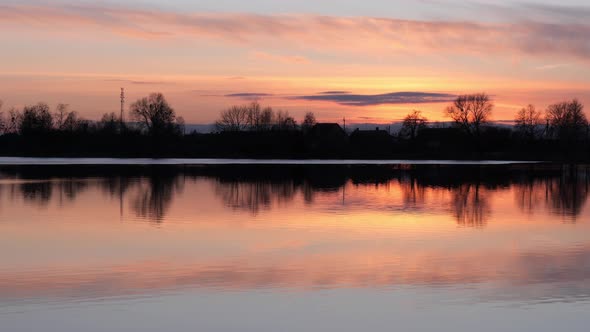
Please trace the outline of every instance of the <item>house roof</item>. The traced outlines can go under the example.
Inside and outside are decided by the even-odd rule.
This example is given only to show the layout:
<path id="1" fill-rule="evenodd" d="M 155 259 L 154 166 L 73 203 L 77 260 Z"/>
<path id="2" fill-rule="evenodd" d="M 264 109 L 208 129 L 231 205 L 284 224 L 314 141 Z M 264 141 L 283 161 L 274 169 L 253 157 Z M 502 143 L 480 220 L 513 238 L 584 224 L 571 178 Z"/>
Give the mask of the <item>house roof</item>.
<path id="1" fill-rule="evenodd" d="M 364 137 L 362 138 L 368 137 L 366 138 L 371 137 L 371 138 L 376 137 L 390 137 L 390 135 L 388 131 L 377 128 L 376 130 L 360 130 L 358 129 L 354 131 L 351 135 L 351 137 Z"/>
<path id="2" fill-rule="evenodd" d="M 312 132 L 316 134 L 322 135 L 329 134 L 342 134 L 347 135 L 340 125 L 336 123 L 318 123 L 312 128 Z"/>

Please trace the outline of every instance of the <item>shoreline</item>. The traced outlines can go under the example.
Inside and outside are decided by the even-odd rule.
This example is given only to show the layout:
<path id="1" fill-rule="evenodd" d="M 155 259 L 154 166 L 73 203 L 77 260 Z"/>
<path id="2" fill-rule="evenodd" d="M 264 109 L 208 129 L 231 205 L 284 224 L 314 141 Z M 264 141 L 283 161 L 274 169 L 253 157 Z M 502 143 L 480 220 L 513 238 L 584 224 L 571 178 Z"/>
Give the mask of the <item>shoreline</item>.
<path id="1" fill-rule="evenodd" d="M 467 166 L 490 165 L 541 164 L 554 162 L 542 161 L 506 160 L 464 160 L 442 159 L 325 159 L 279 159 L 273 158 L 269 159 L 257 158 L 140 158 L 119 158 L 49 157 L 0 157 L 0 166 L 32 166 L 37 165 L 41 166 L 64 165 L 176 165 L 196 165 L 210 166 L 221 165 L 267 165 L 271 166 L 290 165 L 308 165 L 312 166 L 333 165 L 456 165 Z"/>

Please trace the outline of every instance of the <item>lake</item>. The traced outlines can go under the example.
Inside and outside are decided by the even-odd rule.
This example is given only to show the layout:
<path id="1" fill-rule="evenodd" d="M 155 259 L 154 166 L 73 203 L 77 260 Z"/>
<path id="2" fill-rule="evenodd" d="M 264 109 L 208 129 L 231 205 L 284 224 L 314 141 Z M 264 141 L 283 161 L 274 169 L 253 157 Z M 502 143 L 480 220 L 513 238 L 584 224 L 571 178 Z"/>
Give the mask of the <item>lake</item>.
<path id="1" fill-rule="evenodd" d="M 0 278 L 0 331 L 442 331 L 587 331 L 590 323 L 590 214 L 589 202 L 590 167 L 543 164 L 455 163 L 322 162 L 266 163 L 175 162 L 171 161 L 81 162 L 67 166 L 68 160 L 56 160 L 40 165 L 24 160 L 0 159 Z"/>

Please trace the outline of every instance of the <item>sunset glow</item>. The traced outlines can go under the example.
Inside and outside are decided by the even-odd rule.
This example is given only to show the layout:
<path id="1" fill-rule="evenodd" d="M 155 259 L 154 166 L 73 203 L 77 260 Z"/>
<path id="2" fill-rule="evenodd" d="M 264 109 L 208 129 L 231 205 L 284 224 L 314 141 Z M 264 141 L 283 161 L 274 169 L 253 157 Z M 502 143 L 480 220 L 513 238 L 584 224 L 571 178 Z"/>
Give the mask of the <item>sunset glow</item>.
<path id="1" fill-rule="evenodd" d="M 497 1 L 493 4 L 480 2 L 441 1 L 436 3 L 370 0 L 360 8 L 352 1 L 304 1 L 284 3 L 263 0 L 210 2 L 174 0 L 165 4 L 153 1 L 112 2 L 9 0 L 0 3 L 0 97 L 6 107 L 17 107 L 42 101 L 54 106 L 63 101 L 88 119 L 98 119 L 104 113 L 119 110 L 119 88 L 126 88 L 128 103 L 155 90 L 164 93 L 177 112 L 189 123 L 209 124 L 216 120 L 219 110 L 256 99 L 277 109 L 288 110 L 299 122 L 306 112 L 314 111 L 319 121 L 339 121 L 345 116 L 350 122 L 383 123 L 398 121 L 411 110 L 420 109 L 431 121 L 444 121 L 443 111 L 449 100 L 440 100 L 434 103 L 408 99 L 383 101 L 374 95 L 404 92 L 452 95 L 485 91 L 492 96 L 496 107 L 492 117 L 496 121 L 513 120 L 515 111 L 531 102 L 541 109 L 554 102 L 574 98 L 590 104 L 590 62 L 590 26 L 587 21 L 590 8 L 575 1 L 563 1 L 557 6 L 548 1 L 522 2 Z M 354 104 L 342 102 L 340 98 L 308 98 L 331 90 L 359 96 L 364 103 Z"/>

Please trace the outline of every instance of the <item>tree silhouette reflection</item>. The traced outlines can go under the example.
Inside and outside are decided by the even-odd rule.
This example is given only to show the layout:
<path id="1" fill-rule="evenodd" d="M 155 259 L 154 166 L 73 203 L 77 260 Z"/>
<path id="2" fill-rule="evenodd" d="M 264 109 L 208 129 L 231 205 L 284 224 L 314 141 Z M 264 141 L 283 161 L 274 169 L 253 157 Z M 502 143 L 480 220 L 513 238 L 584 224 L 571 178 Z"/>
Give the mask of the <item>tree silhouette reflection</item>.
<path id="1" fill-rule="evenodd" d="M 577 218 L 581 213 L 584 206 L 588 199 L 590 178 L 588 168 L 582 167 L 564 167 L 560 172 L 549 174 L 544 174 L 544 176 L 530 175 L 514 185 L 515 189 L 515 201 L 518 207 L 523 211 L 532 215 L 540 208 L 545 207 L 555 214 L 563 217 L 567 220 L 575 222 Z"/>
<path id="2" fill-rule="evenodd" d="M 523 212 L 533 214 L 539 209 L 544 208 L 568 220 L 576 221 L 588 199 L 590 177 L 586 167 L 557 167 L 547 170 L 511 169 L 507 167 L 391 167 L 247 167 L 153 167 L 89 168 L 37 168 L 5 167 L 0 168 L 0 179 L 6 180 L 5 184 L 0 183 L 0 192 L 9 191 L 12 198 L 20 197 L 28 203 L 46 207 L 53 198 L 60 206 L 76 199 L 80 194 L 93 188 L 118 201 L 121 207 L 128 205 L 137 217 L 161 223 L 165 219 L 175 198 L 184 193 L 184 187 L 196 179 L 204 179 L 213 183 L 213 194 L 228 208 L 258 214 L 268 210 L 285 208 L 298 198 L 308 205 L 318 204 L 318 196 L 341 192 L 344 197 L 355 193 L 345 190 L 347 182 L 356 186 L 373 186 L 375 192 L 382 191 L 378 196 L 385 200 L 393 199 L 399 195 L 388 196 L 392 187 L 401 192 L 401 209 L 444 208 L 454 218 L 458 225 L 466 227 L 485 227 L 493 213 L 491 203 L 493 196 L 504 190 L 512 190 L 514 194 L 514 204 Z M 354 208 L 377 209 L 393 204 L 385 202 L 380 205 L 365 200 L 371 198 L 361 197 Z M 333 204 L 342 204 L 340 199 Z M 324 198 L 321 204 L 328 202 Z"/>
<path id="3" fill-rule="evenodd" d="M 491 213 L 491 209 L 487 199 L 485 189 L 482 188 L 480 184 L 466 184 L 452 190 L 453 193 L 451 202 L 453 214 L 460 226 L 475 227 L 481 227 L 485 226 Z"/>
<path id="4" fill-rule="evenodd" d="M 53 190 L 55 183 L 48 182 L 44 181 L 35 181 L 33 182 L 24 182 L 19 185 L 19 189 L 22 196 L 23 200 L 41 205 L 47 205 L 52 196 Z"/>
<path id="5" fill-rule="evenodd" d="M 274 183 L 262 181 L 256 182 L 222 182 L 216 181 L 215 193 L 219 196 L 226 206 L 236 209 L 247 210 L 253 213 L 258 213 L 262 210 L 267 210 L 271 208 L 274 203 L 286 203 L 293 200 L 294 196 L 302 186 L 294 184 L 291 180 L 284 183 Z"/>
<path id="6" fill-rule="evenodd" d="M 184 186 L 184 178 L 179 175 L 160 174 L 148 177 L 138 182 L 138 192 L 132 200 L 132 208 L 138 216 L 156 222 L 161 222 L 164 218 L 174 198 L 175 194 L 182 193 Z"/>
<path id="7" fill-rule="evenodd" d="M 573 222 L 580 213 L 588 197 L 588 187 L 589 183 L 587 170 L 583 171 L 574 170 L 570 170 L 547 185 L 547 202 L 555 213 L 567 217 L 571 217 Z"/>
<path id="8" fill-rule="evenodd" d="M 399 179 L 400 185 L 402 189 L 404 203 L 406 207 L 413 206 L 419 206 L 424 204 L 425 200 L 426 186 L 419 183 L 418 179 L 413 176 L 406 176 Z"/>

